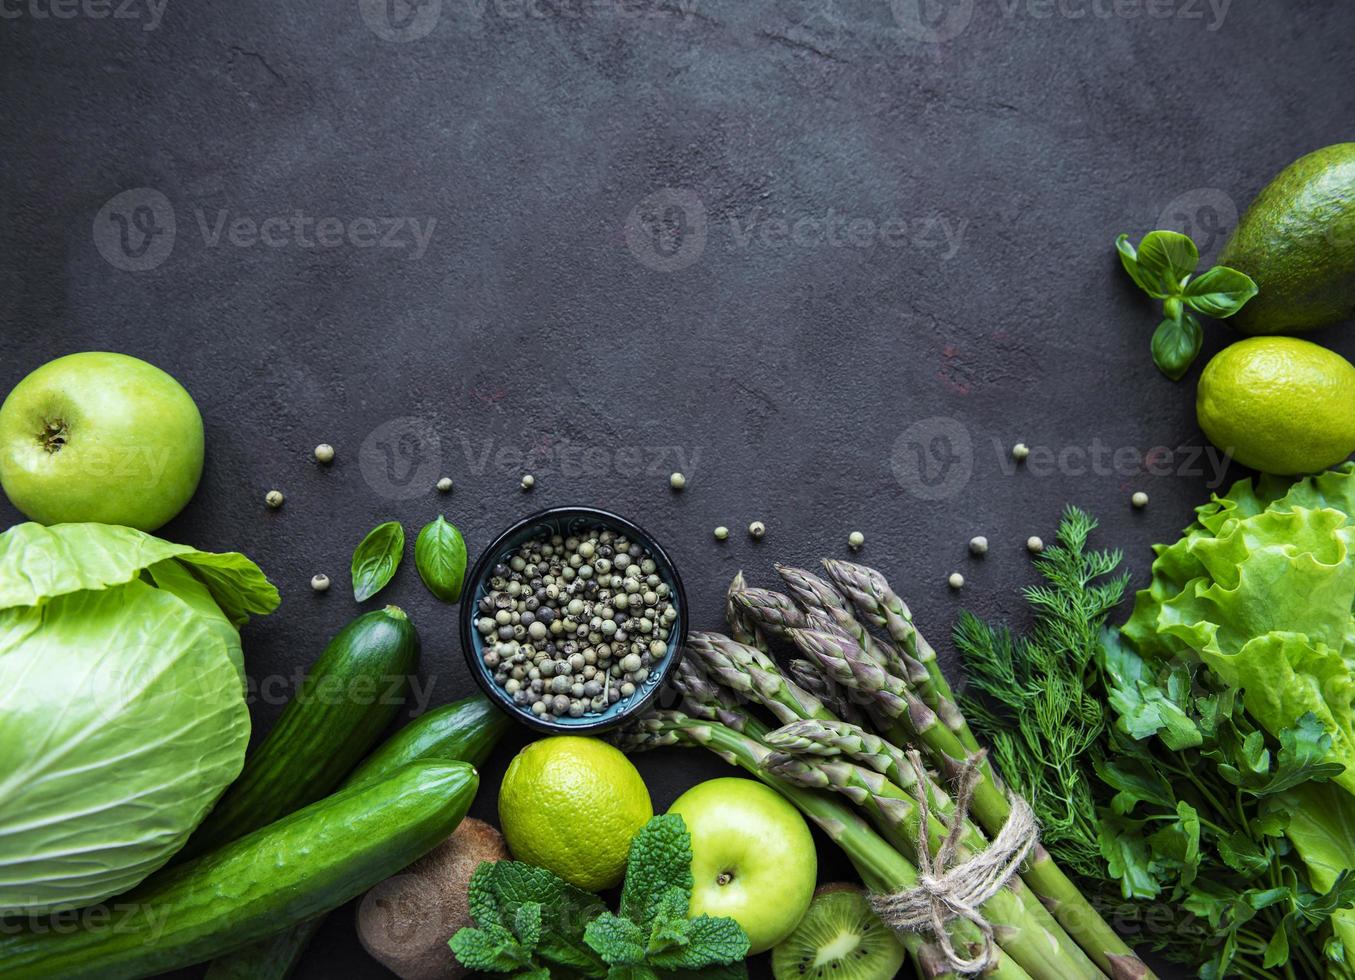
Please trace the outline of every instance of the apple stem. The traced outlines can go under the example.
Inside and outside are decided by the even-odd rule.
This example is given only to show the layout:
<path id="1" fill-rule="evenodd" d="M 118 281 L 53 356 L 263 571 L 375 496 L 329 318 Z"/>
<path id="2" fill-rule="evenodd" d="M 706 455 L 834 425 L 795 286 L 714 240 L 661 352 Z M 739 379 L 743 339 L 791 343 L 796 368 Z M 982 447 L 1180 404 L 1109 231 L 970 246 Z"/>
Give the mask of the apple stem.
<path id="1" fill-rule="evenodd" d="M 54 454 L 61 451 L 68 440 L 69 433 L 67 424 L 62 419 L 46 420 L 45 430 L 39 438 L 47 452 Z"/>

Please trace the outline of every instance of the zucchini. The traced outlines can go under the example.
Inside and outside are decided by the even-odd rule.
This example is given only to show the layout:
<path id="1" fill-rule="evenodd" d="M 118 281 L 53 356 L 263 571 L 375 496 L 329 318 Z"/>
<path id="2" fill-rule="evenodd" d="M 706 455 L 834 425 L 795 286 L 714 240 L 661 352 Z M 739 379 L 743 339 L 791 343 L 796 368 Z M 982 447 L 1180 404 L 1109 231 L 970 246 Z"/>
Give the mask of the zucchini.
<path id="1" fill-rule="evenodd" d="M 331 640 L 309 671 L 297 695 L 287 704 L 272 731 L 247 757 L 242 772 L 175 857 L 176 862 L 194 858 L 230 842 L 330 793 L 367 752 L 403 706 L 410 676 L 418 666 L 419 641 L 417 632 L 403 610 L 390 606 L 356 617 Z"/>
<path id="2" fill-rule="evenodd" d="M 425 759 L 453 759 L 480 765 L 511 724 L 510 719 L 480 694 L 428 712 L 410 723 L 385 742 L 345 781 L 345 788 L 363 785 L 383 778 L 402 765 Z M 260 942 L 215 959 L 205 974 L 204 980 L 283 980 L 291 974 L 325 917 L 321 916 L 300 924 Z"/>
<path id="3" fill-rule="evenodd" d="M 105 906 L 96 920 L 88 909 L 76 917 L 83 924 L 75 930 L 37 923 L 0 936 L 0 957 L 6 980 L 56 980 L 96 976 L 103 980 L 132 980 L 192 965 L 214 955 L 253 943 L 343 904 L 418 859 L 451 834 L 466 813 L 479 783 L 475 767 L 459 762 L 415 762 L 382 780 L 336 793 L 197 860 L 159 874 Z"/>

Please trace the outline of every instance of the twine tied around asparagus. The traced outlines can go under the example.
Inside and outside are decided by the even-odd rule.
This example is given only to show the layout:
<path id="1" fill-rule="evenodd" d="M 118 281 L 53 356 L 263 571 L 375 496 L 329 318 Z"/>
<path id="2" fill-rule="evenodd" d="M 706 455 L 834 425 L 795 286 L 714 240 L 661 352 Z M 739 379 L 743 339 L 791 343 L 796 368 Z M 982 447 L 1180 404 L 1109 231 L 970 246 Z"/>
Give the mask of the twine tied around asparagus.
<path id="1" fill-rule="evenodd" d="M 1011 815 L 989 846 L 964 863 L 954 864 L 955 854 L 966 828 L 970 798 L 981 776 L 982 751 L 970 757 L 959 777 L 952 821 L 947 835 L 933 858 L 930 850 L 928 828 L 931 816 L 927 788 L 929 779 L 918 751 L 910 751 L 907 756 L 917 777 L 915 784 L 919 812 L 918 885 L 902 892 L 870 896 L 873 909 L 888 926 L 899 931 L 931 930 L 950 969 L 959 974 L 977 974 L 994 965 L 996 954 L 993 928 L 979 908 L 1009 882 L 1039 839 L 1039 829 L 1030 805 L 1016 794 L 1011 797 Z M 978 955 L 967 958 L 955 951 L 946 926 L 956 919 L 967 919 L 979 929 L 984 941 Z"/>

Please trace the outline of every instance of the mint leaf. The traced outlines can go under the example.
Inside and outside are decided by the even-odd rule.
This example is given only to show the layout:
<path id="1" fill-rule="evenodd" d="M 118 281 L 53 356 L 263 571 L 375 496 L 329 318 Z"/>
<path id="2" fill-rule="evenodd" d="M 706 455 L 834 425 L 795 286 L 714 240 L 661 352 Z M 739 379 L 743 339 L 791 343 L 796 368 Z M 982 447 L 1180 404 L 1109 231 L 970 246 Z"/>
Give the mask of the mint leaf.
<path id="1" fill-rule="evenodd" d="M 491 925 L 485 928 L 462 928 L 450 939 L 449 945 L 457 959 L 468 969 L 492 972 L 512 972 L 532 966 L 529 952 L 521 946 L 509 930 L 499 925 Z"/>
<path id="2" fill-rule="evenodd" d="M 542 905 L 535 902 L 526 902 L 519 906 L 514 916 L 514 931 L 517 935 L 520 942 L 527 948 L 534 948 L 540 941 L 542 929 Z"/>
<path id="3" fill-rule="evenodd" d="M 607 980 L 660 980 L 658 974 L 648 966 L 638 965 L 613 965 L 607 973 Z"/>
<path id="4" fill-rule="evenodd" d="M 584 934 L 584 941 L 609 964 L 616 965 L 641 964 L 645 961 L 647 936 L 645 931 L 631 919 L 605 912 L 587 925 Z"/>
<path id="5" fill-rule="evenodd" d="M 684 942 L 656 955 L 651 954 L 650 963 L 668 969 L 700 969 L 715 965 L 726 965 L 743 961 L 747 956 L 750 943 L 745 931 L 731 918 L 702 915 L 684 922 Z"/>
<path id="6" fill-rule="evenodd" d="M 1148 233 L 1138 246 L 1136 258 L 1140 271 L 1156 283 L 1160 292 L 1153 294 L 1165 297 L 1181 294 L 1184 280 L 1195 271 L 1199 261 L 1198 249 L 1189 237 L 1178 232 L 1158 230 Z"/>
<path id="7" fill-rule="evenodd" d="M 1151 351 L 1154 362 L 1162 373 L 1174 381 L 1179 380 L 1190 368 L 1202 348 L 1203 330 L 1198 320 L 1191 313 L 1183 313 L 1179 319 L 1163 319 L 1151 339 Z"/>
<path id="8" fill-rule="evenodd" d="M 638 924 L 647 925 L 655 919 L 662 903 L 670 916 L 685 918 L 693 882 L 691 867 L 692 856 L 690 835 L 681 816 L 677 814 L 654 816 L 636 835 L 631 842 L 626 877 L 620 907 L 621 914 Z"/>
<path id="9" fill-rule="evenodd" d="M 494 881 L 496 875 L 494 862 L 482 862 L 473 873 L 468 886 L 468 909 L 475 922 L 481 927 L 504 924 L 495 892 Z"/>
<path id="10" fill-rule="evenodd" d="M 1200 313 L 1217 318 L 1226 318 L 1236 313 L 1259 292 L 1256 283 L 1244 273 L 1227 267 L 1216 266 L 1186 284 L 1183 294 L 1184 301 Z"/>

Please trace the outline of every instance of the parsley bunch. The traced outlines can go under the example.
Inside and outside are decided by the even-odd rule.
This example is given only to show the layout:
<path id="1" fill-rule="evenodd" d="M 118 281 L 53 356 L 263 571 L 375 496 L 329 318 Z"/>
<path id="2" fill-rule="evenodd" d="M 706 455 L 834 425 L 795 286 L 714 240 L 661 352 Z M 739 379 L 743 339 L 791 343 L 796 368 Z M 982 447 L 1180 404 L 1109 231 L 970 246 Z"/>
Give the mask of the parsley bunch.
<path id="1" fill-rule="evenodd" d="M 1310 711 L 1272 743 L 1245 712 L 1239 690 L 1219 684 L 1209 672 L 1183 663 L 1154 667 L 1109 634 L 1102 661 L 1110 701 L 1119 719 L 1095 773 L 1115 794 L 1101 814 L 1101 844 L 1110 875 L 1119 881 L 1124 898 L 1169 900 L 1191 914 L 1176 917 L 1167 933 L 1147 933 L 1145 940 L 1188 964 L 1204 959 L 1199 976 L 1208 979 L 1229 976 L 1320 976 L 1324 961 L 1344 963 L 1344 951 L 1317 936 L 1334 912 L 1355 902 L 1355 871 L 1343 870 L 1326 893 L 1313 890 L 1286 834 L 1294 820 L 1313 817 L 1302 812 L 1343 765 L 1329 761 L 1333 740 Z"/>
<path id="2" fill-rule="evenodd" d="M 1242 694 L 1195 660 L 1147 661 L 1105 625 L 1128 585 L 1126 576 L 1115 576 L 1121 553 L 1086 548 L 1096 521 L 1071 506 L 1061 520 L 1057 544 L 1034 560 L 1045 582 L 1023 591 L 1035 615 L 1035 627 L 1023 636 L 962 613 L 954 635 L 971 681 L 964 713 L 991 746 L 1002 771 L 1036 811 L 1049 852 L 1080 875 L 1082 888 L 1110 917 L 1140 933 L 1140 941 L 1197 970 L 1202 980 L 1235 976 L 1248 978 L 1351 977 L 1343 942 L 1328 927 L 1334 913 L 1355 903 L 1355 871 L 1342 867 L 1344 849 L 1332 847 L 1333 884 L 1319 891 L 1292 841 L 1343 841 L 1355 836 L 1355 827 L 1338 826 L 1344 808 L 1324 795 L 1341 793 L 1329 781 L 1345 768 L 1332 760 L 1332 736 L 1311 712 L 1272 738 L 1245 709 Z"/>
<path id="3" fill-rule="evenodd" d="M 566 883 L 549 871 L 519 862 L 481 863 L 470 881 L 469 906 L 477 927 L 461 929 L 449 943 L 458 960 L 469 969 L 511 974 L 520 980 L 604 978 L 608 980 L 734 980 L 748 976 L 743 961 L 749 949 L 748 937 L 734 919 L 706 916 L 688 917 L 692 886 L 690 836 L 680 815 L 654 816 L 632 841 L 619 913 L 610 912 L 599 897 Z"/>

